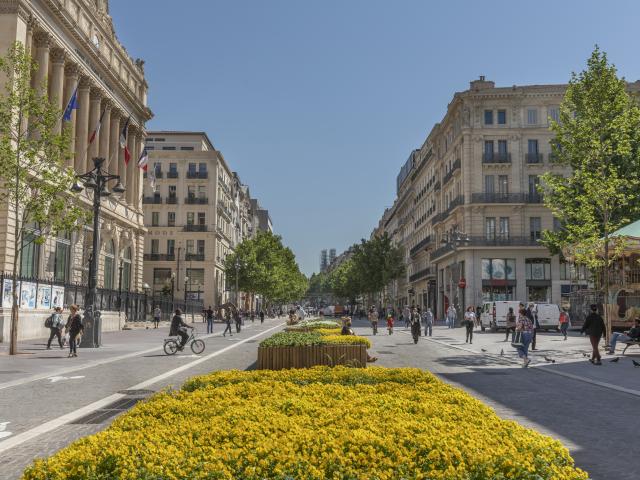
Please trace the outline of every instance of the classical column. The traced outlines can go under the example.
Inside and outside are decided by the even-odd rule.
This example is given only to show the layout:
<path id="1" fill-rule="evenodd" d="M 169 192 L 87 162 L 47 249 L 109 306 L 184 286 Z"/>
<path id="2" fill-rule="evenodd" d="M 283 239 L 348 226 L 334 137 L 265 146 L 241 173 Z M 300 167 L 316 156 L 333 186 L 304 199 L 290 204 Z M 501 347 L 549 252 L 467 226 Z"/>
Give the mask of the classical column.
<path id="1" fill-rule="evenodd" d="M 32 52 L 33 42 L 33 38 L 34 32 L 37 26 L 37 22 L 35 18 L 30 15 L 27 21 L 27 28 L 25 42 L 25 50 L 28 54 Z"/>
<path id="2" fill-rule="evenodd" d="M 88 171 L 87 165 L 87 148 L 89 124 L 89 107 L 91 83 L 89 79 L 83 76 L 79 81 L 78 92 L 77 91 L 78 107 L 76 125 L 75 160 L 75 170 L 80 173 L 84 173 Z"/>
<path id="3" fill-rule="evenodd" d="M 50 56 L 52 64 L 52 69 L 50 95 L 50 100 L 54 106 L 56 106 L 61 113 L 64 107 L 64 88 L 65 66 L 65 51 L 60 48 L 53 48 L 51 51 Z M 54 133 L 58 135 L 62 132 L 62 121 L 59 121 L 54 127 Z"/>
<path id="4" fill-rule="evenodd" d="M 136 182 L 136 193 L 134 205 L 136 209 L 142 211 L 142 206 L 141 202 L 143 190 L 143 172 L 140 168 L 136 167 L 136 176 L 135 174 Z M 141 154 L 143 147 L 144 137 L 141 130 L 136 137 L 136 154 L 135 158 L 137 162 Z"/>
<path id="5" fill-rule="evenodd" d="M 46 83 L 48 74 L 50 49 L 51 43 L 51 38 L 50 34 L 43 30 L 39 30 L 34 33 L 33 42 L 35 46 L 35 57 L 38 67 L 35 73 L 34 82 L 34 86 L 37 92 L 41 95 L 45 95 L 47 91 Z"/>
<path id="6" fill-rule="evenodd" d="M 63 107 L 65 109 L 73 93 L 78 86 L 79 72 L 79 67 L 74 63 L 67 62 L 64 69 L 65 77 L 63 99 Z M 73 152 L 75 152 L 76 119 L 76 110 L 74 109 L 71 113 L 71 121 L 63 121 L 64 127 L 70 129 L 70 139 L 69 150 L 72 154 L 69 159 L 67 166 L 74 167 Z"/>
<path id="7" fill-rule="evenodd" d="M 113 107 L 110 114 L 109 153 L 108 166 L 109 172 L 119 176 L 121 169 L 121 165 L 119 155 L 120 147 L 119 142 L 120 124 L 120 120 L 122 117 L 122 113 Z M 123 183 L 124 185 L 124 180 L 122 179 Z"/>
<path id="8" fill-rule="evenodd" d="M 128 204 L 134 206 L 135 190 L 135 171 L 137 168 L 137 159 L 135 155 L 136 150 L 135 146 L 136 128 L 130 125 L 127 137 L 128 144 L 128 148 L 131 157 L 127 169 L 127 179 L 128 183 L 126 191 L 126 199 Z"/>
<path id="9" fill-rule="evenodd" d="M 118 144 L 118 175 L 120 175 L 120 179 L 126 190 L 122 198 L 123 203 L 127 202 L 128 196 L 129 186 L 128 182 L 129 178 L 127 174 L 128 169 L 125 165 L 125 161 L 124 148 L 121 148 Z M 122 115 L 121 120 L 120 128 L 118 131 L 118 143 L 119 141 L 120 132 L 124 125 L 125 121 L 126 123 L 126 118 Z"/>
<path id="10" fill-rule="evenodd" d="M 99 121 L 101 113 L 101 103 L 103 96 L 98 88 L 91 88 L 90 97 L 89 124 L 87 142 L 94 133 Z M 92 142 L 88 146 L 87 160 L 88 165 L 92 165 L 92 159 L 98 156 L 99 148 L 99 142 L 100 132 L 96 132 L 96 135 Z"/>
<path id="11" fill-rule="evenodd" d="M 110 151 L 111 113 L 112 104 L 110 100 L 105 99 L 102 106 L 103 112 L 102 124 L 99 137 L 99 149 L 98 156 L 105 159 L 105 163 L 107 171 L 111 172 L 110 167 Z"/>

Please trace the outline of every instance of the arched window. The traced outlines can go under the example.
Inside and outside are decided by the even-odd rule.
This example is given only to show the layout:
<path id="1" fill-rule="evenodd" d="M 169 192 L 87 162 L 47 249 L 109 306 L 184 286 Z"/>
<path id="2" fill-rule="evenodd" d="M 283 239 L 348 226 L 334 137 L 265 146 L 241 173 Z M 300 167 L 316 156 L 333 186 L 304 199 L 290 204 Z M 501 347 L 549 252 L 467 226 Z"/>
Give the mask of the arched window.
<path id="1" fill-rule="evenodd" d="M 103 287 L 109 289 L 113 289 L 114 263 L 115 260 L 114 253 L 115 250 L 113 241 L 110 240 L 106 242 L 104 249 L 104 278 Z"/>
<path id="2" fill-rule="evenodd" d="M 127 247 L 124 251 L 121 259 L 122 265 L 122 272 L 121 285 L 122 291 L 130 291 L 131 269 L 132 262 L 131 258 L 132 254 L 130 247 Z"/>

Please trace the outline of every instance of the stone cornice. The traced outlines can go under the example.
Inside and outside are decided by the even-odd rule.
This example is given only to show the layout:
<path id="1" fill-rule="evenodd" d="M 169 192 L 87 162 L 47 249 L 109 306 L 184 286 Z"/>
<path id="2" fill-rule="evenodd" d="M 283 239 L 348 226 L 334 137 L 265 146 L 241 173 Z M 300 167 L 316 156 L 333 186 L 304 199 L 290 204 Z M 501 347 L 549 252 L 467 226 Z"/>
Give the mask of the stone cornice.
<path id="1" fill-rule="evenodd" d="M 26 2 L 22 0 L 0 0 L 0 14 L 16 14 L 28 23 L 32 19 L 27 5 L 25 5 Z"/>

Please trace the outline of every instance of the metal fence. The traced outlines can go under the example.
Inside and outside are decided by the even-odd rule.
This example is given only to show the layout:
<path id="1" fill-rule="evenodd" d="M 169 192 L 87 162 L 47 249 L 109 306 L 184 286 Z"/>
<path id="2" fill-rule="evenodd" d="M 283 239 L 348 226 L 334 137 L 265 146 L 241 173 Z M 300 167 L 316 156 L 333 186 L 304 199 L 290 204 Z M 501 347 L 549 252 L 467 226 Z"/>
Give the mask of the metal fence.
<path id="1" fill-rule="evenodd" d="M 127 321 L 135 321 L 148 320 L 157 305 L 162 310 L 163 318 L 167 318 L 175 309 L 180 308 L 185 315 L 190 315 L 195 318 L 201 315 L 204 307 L 202 301 L 173 299 L 169 296 L 148 294 L 143 292 L 120 291 L 111 289 L 97 288 L 96 307 L 101 311 L 123 312 Z M 34 277 L 17 276 L 18 288 L 18 300 L 21 309 L 46 309 L 61 305 L 65 308 L 75 303 L 83 309 L 88 287 L 77 283 L 58 282 Z M 14 280 L 13 275 L 3 271 L 0 275 L 0 305 L 5 308 L 11 308 Z"/>
<path id="2" fill-rule="evenodd" d="M 635 318 L 640 316 L 640 295 L 636 292 L 630 294 L 624 291 L 620 291 L 617 295 L 615 301 L 609 305 L 609 312 L 613 328 L 619 329 L 631 327 Z M 590 312 L 590 306 L 594 304 L 598 305 L 599 314 L 604 314 L 604 296 L 601 291 L 590 289 L 584 289 L 573 292 L 569 295 L 569 300 L 570 304 L 569 311 L 571 322 L 573 326 L 582 326 L 587 316 Z"/>

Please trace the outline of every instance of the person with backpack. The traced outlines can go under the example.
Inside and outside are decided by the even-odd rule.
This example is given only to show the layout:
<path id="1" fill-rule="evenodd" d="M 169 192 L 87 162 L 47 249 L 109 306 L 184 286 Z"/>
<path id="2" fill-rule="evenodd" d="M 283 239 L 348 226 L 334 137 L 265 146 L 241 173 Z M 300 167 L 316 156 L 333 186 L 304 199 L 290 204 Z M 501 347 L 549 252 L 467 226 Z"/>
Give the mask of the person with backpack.
<path id="1" fill-rule="evenodd" d="M 62 339 L 62 329 L 64 325 L 62 317 L 62 307 L 56 307 L 53 312 L 45 321 L 45 327 L 50 329 L 50 336 L 47 343 L 47 350 L 51 350 L 51 344 L 54 337 L 57 337 L 60 348 L 61 349 L 65 348 Z"/>
<path id="2" fill-rule="evenodd" d="M 79 308 L 76 304 L 70 305 L 70 314 L 66 323 L 65 328 L 65 332 L 69 332 L 69 343 L 70 351 L 68 357 L 77 357 L 77 343 L 79 343 L 78 338 L 81 332 L 83 332 L 84 328 L 81 317 L 78 312 Z"/>
<path id="3" fill-rule="evenodd" d="M 211 306 L 209 306 L 207 310 L 205 312 L 207 323 L 207 334 L 212 334 L 213 332 L 214 311 L 213 311 Z"/>

